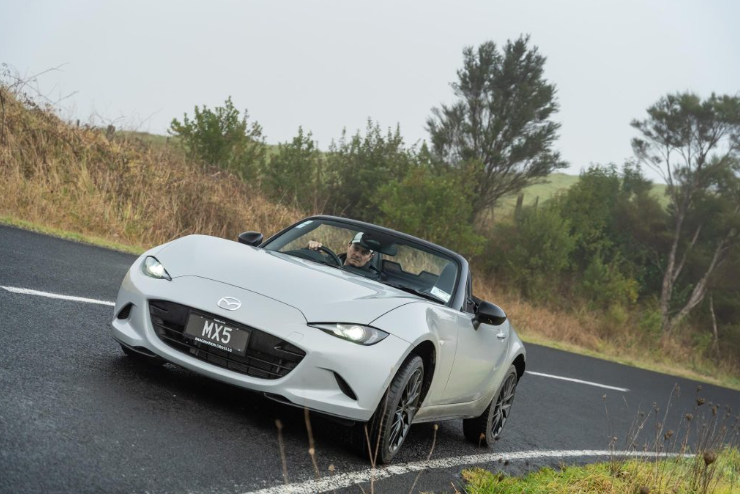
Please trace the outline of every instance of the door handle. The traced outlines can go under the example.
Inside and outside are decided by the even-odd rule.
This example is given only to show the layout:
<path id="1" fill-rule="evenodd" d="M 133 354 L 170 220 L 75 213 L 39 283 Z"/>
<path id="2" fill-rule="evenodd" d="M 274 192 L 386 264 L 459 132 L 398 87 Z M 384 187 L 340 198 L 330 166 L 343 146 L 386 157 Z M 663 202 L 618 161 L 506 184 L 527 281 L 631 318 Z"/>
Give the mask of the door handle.
<path id="1" fill-rule="evenodd" d="M 504 340 L 506 338 L 506 334 L 502 332 L 498 333 L 497 332 L 496 337 L 500 340 Z"/>

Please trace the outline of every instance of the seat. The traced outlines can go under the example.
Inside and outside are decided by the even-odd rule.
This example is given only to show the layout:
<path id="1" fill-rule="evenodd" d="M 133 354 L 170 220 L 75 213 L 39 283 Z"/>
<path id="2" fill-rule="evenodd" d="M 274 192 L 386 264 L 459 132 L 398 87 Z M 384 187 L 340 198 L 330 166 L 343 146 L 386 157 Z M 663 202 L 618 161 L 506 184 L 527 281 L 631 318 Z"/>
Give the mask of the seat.
<path id="1" fill-rule="evenodd" d="M 432 290 L 436 289 L 440 290 L 449 295 L 451 295 L 454 289 L 455 280 L 457 272 L 457 268 L 454 262 L 449 262 L 443 269 L 437 279 Z"/>

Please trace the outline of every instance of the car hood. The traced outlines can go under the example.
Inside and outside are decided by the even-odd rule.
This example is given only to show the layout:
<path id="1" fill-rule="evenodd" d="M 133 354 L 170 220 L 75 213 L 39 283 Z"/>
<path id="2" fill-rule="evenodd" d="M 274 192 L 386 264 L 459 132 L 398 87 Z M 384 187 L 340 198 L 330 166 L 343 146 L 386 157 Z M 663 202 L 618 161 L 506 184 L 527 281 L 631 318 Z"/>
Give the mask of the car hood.
<path id="1" fill-rule="evenodd" d="M 263 295 L 301 310 L 308 322 L 339 322 L 368 324 L 382 315 L 402 305 L 425 300 L 414 295 L 336 268 L 220 238 L 200 235 L 190 235 L 167 244 L 155 254 L 173 279 L 185 276 L 197 276 L 231 285 Z"/>

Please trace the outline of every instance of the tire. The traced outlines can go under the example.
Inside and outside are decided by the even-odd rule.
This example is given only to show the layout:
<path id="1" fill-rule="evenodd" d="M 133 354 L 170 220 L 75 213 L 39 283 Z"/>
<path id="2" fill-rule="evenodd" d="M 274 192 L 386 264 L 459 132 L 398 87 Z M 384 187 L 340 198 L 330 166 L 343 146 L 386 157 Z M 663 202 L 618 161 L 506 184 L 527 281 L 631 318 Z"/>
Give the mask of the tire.
<path id="1" fill-rule="evenodd" d="M 388 464 L 399 451 L 407 436 L 415 415 L 419 407 L 422 387 L 424 380 L 424 365 L 421 357 L 413 355 L 404 362 L 394 378 L 370 421 L 365 424 L 358 424 L 353 432 L 353 442 L 361 456 L 370 459 L 372 464 Z"/>
<path id="2" fill-rule="evenodd" d="M 165 362 L 165 360 L 158 357 L 150 357 L 146 355 L 140 353 L 122 344 L 119 344 L 123 353 L 129 358 L 138 362 L 142 362 L 150 365 L 157 366 L 162 366 Z"/>
<path id="3" fill-rule="evenodd" d="M 495 441 L 499 438 L 509 417 L 515 394 L 516 386 L 518 382 L 518 375 L 515 367 L 511 364 L 498 390 L 492 399 L 492 401 L 480 416 L 470 419 L 463 420 L 463 429 L 465 437 L 472 442 L 481 446 L 492 446 Z"/>

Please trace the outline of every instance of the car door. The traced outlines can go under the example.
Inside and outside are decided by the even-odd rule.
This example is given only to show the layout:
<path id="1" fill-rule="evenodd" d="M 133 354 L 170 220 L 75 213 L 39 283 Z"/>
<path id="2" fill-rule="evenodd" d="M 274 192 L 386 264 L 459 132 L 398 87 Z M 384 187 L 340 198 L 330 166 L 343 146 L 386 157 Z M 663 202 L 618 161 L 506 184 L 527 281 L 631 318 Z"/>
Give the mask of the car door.
<path id="1" fill-rule="evenodd" d="M 507 321 L 497 327 L 487 324 L 480 324 L 476 330 L 473 323 L 474 317 L 473 311 L 474 304 L 470 303 L 467 308 L 472 312 L 460 311 L 460 315 L 457 319 L 460 325 L 454 363 L 443 396 L 443 402 L 447 404 L 471 402 L 479 399 L 494 386 L 493 380 L 494 374 L 505 362 L 510 334 L 510 325 Z M 468 287 L 470 301 L 472 296 Z M 468 280 L 469 288 L 472 283 Z"/>

